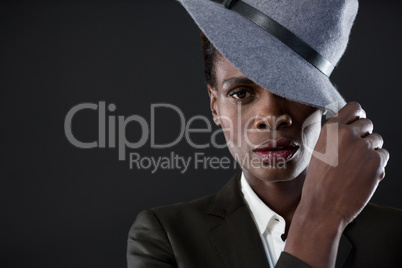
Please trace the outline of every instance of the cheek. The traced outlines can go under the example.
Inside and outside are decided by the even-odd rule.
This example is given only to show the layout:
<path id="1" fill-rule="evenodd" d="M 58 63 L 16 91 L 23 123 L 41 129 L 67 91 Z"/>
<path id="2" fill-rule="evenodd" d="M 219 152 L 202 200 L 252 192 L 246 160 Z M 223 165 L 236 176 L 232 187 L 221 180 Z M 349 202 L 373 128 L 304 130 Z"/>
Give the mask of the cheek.
<path id="1" fill-rule="evenodd" d="M 237 130 L 239 126 L 238 125 L 238 121 L 237 116 L 238 116 L 235 109 L 230 109 L 229 105 L 225 105 L 224 101 L 220 99 L 218 99 L 219 115 L 220 125 L 224 134 L 227 144 L 236 144 L 238 140 L 238 135 Z"/>
<path id="2" fill-rule="evenodd" d="M 234 157 L 236 153 L 238 157 L 246 153 L 248 148 L 247 146 L 247 142 L 245 138 L 244 119 L 241 115 L 234 111 L 232 111 L 236 109 L 228 109 L 221 111 L 220 118 L 221 127 L 229 150 Z"/>
<path id="3" fill-rule="evenodd" d="M 226 141 L 228 145 L 228 146 L 232 147 L 232 145 L 237 145 L 239 140 L 240 136 L 238 129 L 238 125 L 236 120 L 228 116 L 221 116 L 220 121 L 222 130 Z"/>

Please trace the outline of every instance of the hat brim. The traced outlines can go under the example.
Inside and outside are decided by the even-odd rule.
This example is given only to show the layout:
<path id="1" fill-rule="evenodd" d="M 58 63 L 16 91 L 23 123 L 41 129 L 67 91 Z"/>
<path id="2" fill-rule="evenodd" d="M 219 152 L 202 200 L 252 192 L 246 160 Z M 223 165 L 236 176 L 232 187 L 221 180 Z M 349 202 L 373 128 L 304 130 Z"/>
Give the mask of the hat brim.
<path id="1" fill-rule="evenodd" d="M 240 71 L 250 79 L 262 87 L 279 96 L 298 102 L 336 113 L 345 105 L 345 101 L 330 81 L 328 77 L 322 73 L 300 56 L 277 39 L 247 19 L 217 3 L 207 0 L 179 0 L 194 20 L 200 29 L 223 56 L 227 59 Z"/>

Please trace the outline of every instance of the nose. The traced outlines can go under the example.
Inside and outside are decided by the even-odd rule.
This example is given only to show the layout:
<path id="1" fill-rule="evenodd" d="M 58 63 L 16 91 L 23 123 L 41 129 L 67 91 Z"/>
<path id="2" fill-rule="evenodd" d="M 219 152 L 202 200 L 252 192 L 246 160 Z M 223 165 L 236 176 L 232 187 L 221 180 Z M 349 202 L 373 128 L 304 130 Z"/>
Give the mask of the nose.
<path id="1" fill-rule="evenodd" d="M 288 101 L 283 98 L 273 94 L 267 91 L 261 98 L 256 106 L 256 114 L 254 122 L 254 128 L 261 130 L 269 128 L 270 129 L 276 129 L 288 127 L 292 126 L 292 119 L 288 112 Z"/>
<path id="2" fill-rule="evenodd" d="M 288 113 L 277 116 L 266 116 L 268 117 L 257 116 L 255 122 L 255 128 L 258 129 L 264 129 L 268 128 L 273 129 L 278 129 L 284 127 L 290 127 L 292 124 L 292 120 Z"/>

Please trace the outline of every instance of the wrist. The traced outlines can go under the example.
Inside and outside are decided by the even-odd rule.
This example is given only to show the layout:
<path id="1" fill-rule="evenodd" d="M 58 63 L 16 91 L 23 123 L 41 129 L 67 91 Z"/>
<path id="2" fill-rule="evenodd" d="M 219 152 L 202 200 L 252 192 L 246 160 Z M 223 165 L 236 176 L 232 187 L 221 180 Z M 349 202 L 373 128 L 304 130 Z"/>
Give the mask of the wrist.
<path id="1" fill-rule="evenodd" d="M 304 210 L 302 204 L 299 205 L 292 220 L 285 249 L 284 251 L 305 262 L 313 267 L 333 267 L 335 264 L 336 256 L 340 238 L 346 225 L 340 217 L 329 217 L 329 212 L 321 213 L 312 209 Z"/>
<path id="2" fill-rule="evenodd" d="M 302 200 L 298 206 L 295 212 L 292 220 L 292 224 L 299 229 L 304 229 L 306 230 L 311 229 L 311 231 L 318 230 L 329 232 L 342 232 L 346 227 L 348 223 L 342 216 L 333 209 L 326 209 L 321 206 L 310 205 L 315 202 L 311 202 L 306 205 Z"/>

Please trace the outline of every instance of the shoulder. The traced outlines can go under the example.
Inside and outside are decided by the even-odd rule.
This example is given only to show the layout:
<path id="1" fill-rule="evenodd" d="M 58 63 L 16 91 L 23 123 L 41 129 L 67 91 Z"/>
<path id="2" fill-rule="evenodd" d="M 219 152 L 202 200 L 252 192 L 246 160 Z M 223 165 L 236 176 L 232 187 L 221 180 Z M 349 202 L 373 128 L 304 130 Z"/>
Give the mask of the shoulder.
<path id="1" fill-rule="evenodd" d="M 384 240 L 393 241 L 397 240 L 397 241 L 402 243 L 402 210 L 400 209 L 378 205 L 373 203 L 369 203 L 363 210 L 360 214 L 347 228 L 348 233 L 352 236 L 361 239 L 364 237 L 367 239 L 374 240 L 375 238 L 378 242 Z"/>
<path id="2" fill-rule="evenodd" d="M 371 203 L 369 203 L 360 214 L 346 229 L 344 233 L 352 245 L 351 258 L 355 263 L 359 263 L 359 267 L 402 267 L 402 261 L 400 258 L 400 251 L 402 243 L 402 210 L 400 209 L 383 206 Z"/>
<path id="3" fill-rule="evenodd" d="M 128 238 L 127 255 L 128 267 L 177 267 L 175 255 L 177 250 L 178 245 L 185 245 L 189 246 L 194 241 L 201 239 L 193 236 L 200 232 L 192 232 L 188 229 L 200 229 L 200 223 L 203 222 L 201 215 L 205 214 L 209 203 L 213 196 L 209 196 L 189 202 L 175 204 L 146 210 L 142 211 L 137 215 L 136 219 L 129 232 Z"/>
<path id="4" fill-rule="evenodd" d="M 241 172 L 237 172 L 232 177 L 217 193 L 196 199 L 192 201 L 179 203 L 154 208 L 141 213 L 139 216 L 144 214 L 149 215 L 150 213 L 159 220 L 161 224 L 167 228 L 176 224 L 180 223 L 181 226 L 189 226 L 189 228 L 207 228 L 213 226 L 218 222 L 235 211 L 240 207 L 244 206 L 245 202 L 240 187 L 240 178 Z"/>
<path id="5" fill-rule="evenodd" d="M 164 231 L 168 233 L 182 231 L 188 227 L 194 230 L 203 228 L 207 229 L 211 226 L 215 224 L 214 217 L 208 216 L 208 210 L 215 198 L 215 195 L 209 195 L 191 201 L 162 206 L 149 209 L 143 211 L 138 214 L 136 219 L 134 225 L 142 224 L 146 224 L 149 226 L 158 226 L 158 228 L 163 227 Z"/>
<path id="6" fill-rule="evenodd" d="M 149 210 L 159 217 L 179 217 L 184 215 L 188 216 L 196 214 L 205 214 L 212 201 L 214 200 L 215 194 L 206 196 L 190 201 L 177 203 L 153 208 Z"/>
<path id="7" fill-rule="evenodd" d="M 174 226 L 178 222 L 180 222 L 182 226 L 187 221 L 199 221 L 201 217 L 207 214 L 208 208 L 213 200 L 215 195 L 210 195 L 190 201 L 177 203 L 169 205 L 166 205 L 144 210 L 138 213 L 132 229 L 142 228 L 142 226 L 152 226 L 155 228 L 169 228 L 170 225 Z"/>
<path id="8" fill-rule="evenodd" d="M 359 216 L 358 216 L 354 222 L 355 225 L 364 226 L 378 227 L 393 226 L 402 226 L 402 211 L 401 209 L 385 206 L 380 205 L 372 203 L 369 203 L 363 210 Z"/>
<path id="9" fill-rule="evenodd" d="M 381 241 L 388 240 L 388 243 L 394 241 L 402 244 L 402 210 L 395 208 L 383 206 L 371 203 L 369 203 L 363 210 L 360 214 L 347 228 L 347 230 L 350 235 L 359 239 L 366 239 L 371 241 L 377 240 L 376 244 Z"/>

